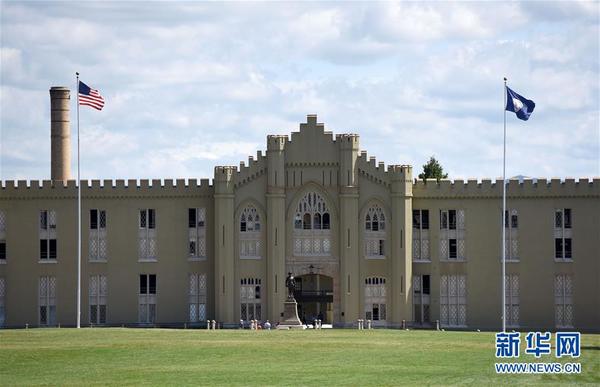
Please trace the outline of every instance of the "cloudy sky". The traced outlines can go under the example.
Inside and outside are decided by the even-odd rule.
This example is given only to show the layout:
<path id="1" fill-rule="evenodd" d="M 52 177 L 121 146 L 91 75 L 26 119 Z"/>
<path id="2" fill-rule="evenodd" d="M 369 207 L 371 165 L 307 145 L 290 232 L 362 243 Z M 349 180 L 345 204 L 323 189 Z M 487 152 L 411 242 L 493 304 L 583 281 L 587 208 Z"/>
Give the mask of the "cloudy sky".
<path id="1" fill-rule="evenodd" d="M 599 3 L 550 2 L 386 3 L 307 3 L 85 2 L 1 2 L 0 179 L 49 179 L 50 170 L 49 87 L 75 85 L 74 73 L 79 70 L 83 81 L 100 90 L 107 102 L 103 112 L 81 108 L 82 178 L 144 178 L 211 177 L 214 165 L 234 165 L 266 147 L 266 135 L 295 132 L 308 114 L 317 114 L 328 130 L 361 134 L 361 148 L 387 164 L 412 164 L 417 172 L 432 154 L 440 160 L 452 178 L 498 177 L 502 170 L 503 75 L 513 89 L 536 102 L 535 112 L 527 123 L 508 114 L 507 174 L 540 177 L 587 177 L 600 175 L 600 95 Z M 75 172 L 75 134 L 73 130 L 73 168 Z M 71 122 L 75 122 L 73 97 Z"/>

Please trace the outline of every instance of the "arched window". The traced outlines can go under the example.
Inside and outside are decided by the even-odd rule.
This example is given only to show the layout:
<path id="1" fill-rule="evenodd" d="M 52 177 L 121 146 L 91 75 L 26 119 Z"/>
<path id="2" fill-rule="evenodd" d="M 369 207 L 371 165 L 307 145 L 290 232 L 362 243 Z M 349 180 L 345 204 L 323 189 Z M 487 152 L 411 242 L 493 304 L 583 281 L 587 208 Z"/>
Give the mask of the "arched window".
<path id="1" fill-rule="evenodd" d="M 367 277 L 365 280 L 365 300 L 364 304 L 365 312 L 365 319 L 377 322 L 385 321 L 387 313 L 386 302 L 386 279 L 382 277 Z"/>
<path id="2" fill-rule="evenodd" d="M 251 206 L 247 206 L 242 212 L 240 216 L 240 225 L 239 244 L 240 258 L 245 259 L 260 259 L 262 255 L 261 247 L 262 245 L 262 238 L 260 216 L 255 207 Z"/>
<path id="3" fill-rule="evenodd" d="M 324 199 L 318 194 L 314 192 L 309 192 L 299 201 L 296 210 L 294 217 L 293 248 L 295 255 L 331 255 L 331 247 L 330 216 L 329 209 Z"/>
<path id="4" fill-rule="evenodd" d="M 364 240 L 365 248 L 365 256 L 368 258 L 378 259 L 385 258 L 386 250 L 386 240 L 385 215 L 381 207 L 377 205 L 373 205 L 368 210 L 365 216 L 365 236 Z"/>

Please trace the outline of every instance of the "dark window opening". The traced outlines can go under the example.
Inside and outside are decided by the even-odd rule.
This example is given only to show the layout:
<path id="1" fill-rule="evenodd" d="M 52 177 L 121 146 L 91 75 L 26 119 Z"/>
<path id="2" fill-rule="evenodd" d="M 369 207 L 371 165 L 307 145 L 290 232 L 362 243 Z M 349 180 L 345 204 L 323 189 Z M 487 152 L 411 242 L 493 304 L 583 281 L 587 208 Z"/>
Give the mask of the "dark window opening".
<path id="1" fill-rule="evenodd" d="M 49 242 L 49 259 L 57 259 L 57 240 L 55 239 L 50 239 Z"/>
<path id="2" fill-rule="evenodd" d="M 140 276 L 140 294 L 147 294 L 147 275 L 143 274 L 141 275 Z"/>
<path id="3" fill-rule="evenodd" d="M 555 258 L 563 258 L 563 239 L 561 238 L 555 238 Z"/>
<path id="4" fill-rule="evenodd" d="M 430 276 L 428 275 L 423 275 L 422 280 L 422 290 L 423 294 L 430 294 Z"/>
<path id="5" fill-rule="evenodd" d="M 564 241 L 565 252 L 564 257 L 568 259 L 571 259 L 572 257 L 572 242 L 571 238 L 565 238 Z"/>
<path id="6" fill-rule="evenodd" d="M 149 209 L 148 212 L 148 224 L 150 229 L 154 229 L 155 227 L 155 210 L 153 209 Z"/>
<path id="7" fill-rule="evenodd" d="M 149 274 L 149 294 L 156 294 L 156 276 L 155 274 L 151 274 L 150 276 Z"/>
<path id="8" fill-rule="evenodd" d="M 46 239 L 41 239 L 40 242 L 40 259 L 48 259 L 48 244 Z"/>
<path id="9" fill-rule="evenodd" d="M 455 239 L 449 239 L 449 258 L 454 259 L 458 258 L 457 257 L 457 240 Z"/>
<path id="10" fill-rule="evenodd" d="M 420 210 L 413 210 L 413 228 L 415 229 L 419 229 L 421 228 L 420 215 Z"/>
<path id="11" fill-rule="evenodd" d="M 91 209 L 90 212 L 90 229 L 94 229 L 92 230 L 98 229 L 98 210 L 94 209 Z"/>
<path id="12" fill-rule="evenodd" d="M 564 227 L 567 228 L 571 228 L 571 209 L 564 209 Z"/>
<path id="13" fill-rule="evenodd" d="M 421 210 L 421 217 L 422 229 L 429 229 L 429 211 L 427 210 Z"/>
<path id="14" fill-rule="evenodd" d="M 456 210 L 450 210 L 448 211 L 449 223 L 449 229 L 453 229 L 452 230 L 456 229 Z"/>
<path id="15" fill-rule="evenodd" d="M 188 227 L 191 228 L 196 228 L 196 209 L 194 208 L 189 208 L 188 211 Z"/>
<path id="16" fill-rule="evenodd" d="M 303 229 L 307 230 L 310 229 L 311 229 L 311 217 L 309 213 L 305 213 L 303 217 Z"/>
<path id="17" fill-rule="evenodd" d="M 330 229 L 330 217 L 329 213 L 324 213 L 322 217 L 323 229 Z"/>

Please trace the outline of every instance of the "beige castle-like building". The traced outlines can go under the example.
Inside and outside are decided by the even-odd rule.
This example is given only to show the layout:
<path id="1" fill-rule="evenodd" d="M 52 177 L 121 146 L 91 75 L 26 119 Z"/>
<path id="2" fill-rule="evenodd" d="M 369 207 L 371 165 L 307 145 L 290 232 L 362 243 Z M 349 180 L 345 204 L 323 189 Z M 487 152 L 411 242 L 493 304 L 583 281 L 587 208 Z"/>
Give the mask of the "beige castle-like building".
<path id="1" fill-rule="evenodd" d="M 299 315 L 309 322 L 316 318 L 339 327 L 355 326 L 357 319 L 372 320 L 376 326 L 434 326 L 437 320 L 445 328 L 497 330 L 501 325 L 501 226 L 506 228 L 507 267 L 506 286 L 507 325 L 516 329 L 555 329 L 600 330 L 600 179 L 511 180 L 508 185 L 508 211 L 502 226 L 501 202 L 502 182 L 489 180 L 417 181 L 410 166 L 378 163 L 360 148 L 358 134 L 331 134 L 310 114 L 297 133 L 267 136 L 267 150 L 239 166 L 215 166 L 213 181 L 191 179 L 82 181 L 82 323 L 96 325 L 205 326 L 208 318 L 226 326 L 239 326 L 241 320 L 279 321 L 286 295 L 285 280 L 288 271 L 297 275 Z M 77 182 L 70 179 L 69 89 L 51 88 L 51 181 L 3 181 L 0 193 L 0 325 L 7 327 L 75 325 L 76 319 L 77 227 Z"/>

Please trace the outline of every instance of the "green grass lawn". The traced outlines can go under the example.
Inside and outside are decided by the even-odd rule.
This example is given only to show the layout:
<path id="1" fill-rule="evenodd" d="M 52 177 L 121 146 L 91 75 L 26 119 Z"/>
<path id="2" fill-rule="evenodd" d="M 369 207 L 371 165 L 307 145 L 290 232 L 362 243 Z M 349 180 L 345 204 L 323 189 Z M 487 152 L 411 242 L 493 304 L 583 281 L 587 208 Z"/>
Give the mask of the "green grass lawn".
<path id="1" fill-rule="evenodd" d="M 0 384 L 5 385 L 125 385 L 129 384 L 178 385 L 324 385 L 336 384 L 351 385 L 450 384 L 465 383 L 483 385 L 514 383 L 534 384 L 585 383 L 600 384 L 600 335 L 582 335 L 582 356 L 578 359 L 560 360 L 582 363 L 581 375 L 496 375 L 494 368 L 495 358 L 494 333 L 381 330 L 363 331 L 352 330 L 286 331 L 191 330 L 86 328 L 82 329 L 37 329 L 0 331 Z M 520 362 L 535 362 L 534 356 L 521 354 Z M 547 355 L 542 361 L 556 361 L 555 355 Z"/>

